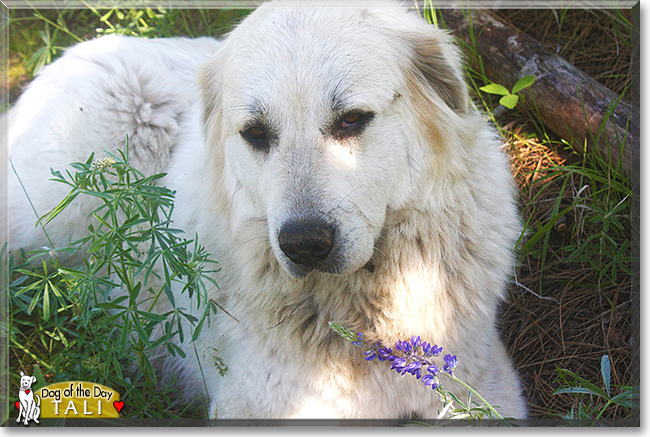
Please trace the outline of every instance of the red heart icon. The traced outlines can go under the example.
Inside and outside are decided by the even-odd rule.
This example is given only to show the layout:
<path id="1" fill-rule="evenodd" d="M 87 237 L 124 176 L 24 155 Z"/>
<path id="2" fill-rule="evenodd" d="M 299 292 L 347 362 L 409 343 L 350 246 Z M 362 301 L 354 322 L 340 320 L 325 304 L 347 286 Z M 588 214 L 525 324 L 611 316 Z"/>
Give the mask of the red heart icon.
<path id="1" fill-rule="evenodd" d="M 20 410 L 20 403 L 21 402 L 17 401 L 15 403 L 16 408 Z"/>
<path id="2" fill-rule="evenodd" d="M 124 406 L 124 402 L 122 401 L 114 401 L 113 404 L 115 408 L 118 412 L 119 413 L 123 407 Z"/>
<path id="3" fill-rule="evenodd" d="M 24 391 L 27 393 L 25 394 L 29 394 L 30 392 L 30 390 L 28 389 Z"/>

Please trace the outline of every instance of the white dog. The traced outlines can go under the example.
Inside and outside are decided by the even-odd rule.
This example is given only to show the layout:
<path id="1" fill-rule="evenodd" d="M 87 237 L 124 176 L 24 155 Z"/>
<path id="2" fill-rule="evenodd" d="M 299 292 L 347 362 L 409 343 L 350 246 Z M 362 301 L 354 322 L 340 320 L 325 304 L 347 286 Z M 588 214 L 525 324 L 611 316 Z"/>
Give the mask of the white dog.
<path id="1" fill-rule="evenodd" d="M 439 395 L 410 374 L 401 376 L 384 363 L 364 361 L 362 351 L 332 332 L 327 323 L 333 320 L 386 345 L 417 335 L 459 357 L 456 375 L 482 394 L 504 416 L 524 418 L 527 411 L 521 385 L 498 335 L 498 309 L 514 265 L 513 249 L 520 233 L 514 186 L 497 134 L 472 107 L 463 78 L 458 52 L 449 36 L 393 2 L 368 7 L 271 1 L 251 14 L 225 40 L 144 40 L 113 36 L 79 44 L 42 72 L 10 112 L 9 137 L 12 161 L 38 213 L 44 213 L 62 197 L 66 188 L 47 182 L 49 171 L 123 145 L 128 134 L 135 167 L 148 172 L 168 171 L 165 183 L 176 191 L 175 223 L 193 236 L 195 231 L 221 265 L 213 298 L 235 318 L 219 313 L 197 342 L 199 364 L 189 344 L 187 359 L 169 362 L 166 374 L 180 375 L 180 383 L 190 397 L 208 388 L 211 417 L 226 418 L 435 418 L 442 405 Z M 13 247 L 34 248 L 45 244 L 18 181 L 12 175 L 9 200 L 10 240 Z M 55 244 L 63 245 L 77 237 L 91 204 L 78 204 L 48 227 Z M 440 378 L 445 387 L 465 400 L 467 391 L 449 379 Z M 215 348 L 230 369 L 221 377 L 214 365 Z"/>
<path id="2" fill-rule="evenodd" d="M 19 423 L 22 416 L 24 425 L 28 425 L 30 420 L 31 420 L 38 424 L 39 423 L 38 419 L 40 415 L 40 397 L 33 392 L 32 385 L 37 381 L 36 377 L 25 375 L 23 371 L 20 371 L 19 404 L 19 414 L 16 422 Z"/>

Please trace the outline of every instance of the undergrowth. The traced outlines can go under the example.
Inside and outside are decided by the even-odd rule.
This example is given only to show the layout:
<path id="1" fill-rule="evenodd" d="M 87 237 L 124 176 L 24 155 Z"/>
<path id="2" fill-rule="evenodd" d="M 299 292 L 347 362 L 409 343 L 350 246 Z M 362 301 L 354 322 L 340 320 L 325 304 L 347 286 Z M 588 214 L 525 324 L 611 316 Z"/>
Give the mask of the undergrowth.
<path id="1" fill-rule="evenodd" d="M 484 71 L 476 43 L 480 38 L 480 30 L 470 26 L 468 42 L 458 41 L 465 58 L 466 75 L 477 107 L 487 115 L 507 141 L 505 149 L 512 158 L 512 169 L 520 191 L 520 205 L 524 227 L 517 249 L 520 265 L 515 273 L 509 305 L 504 309 L 502 331 L 526 386 L 529 403 L 534 416 L 540 418 L 570 417 L 577 404 L 565 393 L 556 393 L 557 386 L 563 382 L 561 369 L 580 370 L 582 381 L 599 379 L 600 359 L 606 355 L 611 361 L 611 376 L 619 386 L 628 386 L 634 372 L 632 354 L 638 340 L 634 333 L 634 307 L 630 299 L 634 280 L 632 252 L 633 239 L 632 222 L 633 207 L 640 202 L 628 177 L 597 150 L 581 144 L 573 144 L 547 130 L 536 114 L 519 107 L 505 108 L 490 92 L 501 88 Z M 531 31 L 545 43 L 555 43 L 560 53 L 594 75 L 595 79 L 628 96 L 631 79 L 631 22 L 629 11 L 499 10 L 498 15 L 514 20 L 511 24 Z M 599 417 L 612 419 L 638 417 L 637 412 L 627 406 L 609 404 Z M 425 15 L 432 24 L 446 28 L 442 13 L 430 8 L 431 1 Z M 601 126 L 591 135 L 597 143 L 601 139 Z M 603 124 L 613 111 L 613 106 L 604 117 Z M 465 11 L 468 21 L 472 20 L 471 11 Z M 613 149 L 620 150 L 624 145 L 619 142 Z"/>
<path id="2" fill-rule="evenodd" d="M 53 182 L 69 185 L 70 193 L 38 222 L 47 238 L 47 224 L 80 197 L 98 203 L 88 220 L 86 236 L 62 249 L 45 248 L 24 254 L 19 262 L 13 254 L 7 254 L 9 277 L 9 342 L 15 353 L 19 351 L 39 365 L 51 381 L 90 381 L 108 386 L 123 393 L 122 398 L 131 408 L 124 410 L 123 417 L 165 417 L 181 405 L 173 380 L 160 381 L 154 369 L 154 358 L 163 354 L 185 357 L 185 353 L 176 343 L 190 343 L 198 337 L 209 315 L 218 309 L 208 296 L 218 286 L 209 275 L 217 269 L 216 264 L 196 239 L 188 240 L 179 236 L 181 231 L 172 227 L 173 192 L 157 183 L 165 175 L 159 174 L 146 177 L 128 164 L 128 152 L 72 164 L 73 173 L 52 170 Z M 189 307 L 176 305 L 174 293 L 188 294 L 191 303 Z M 137 372 L 124 370 L 134 366 L 138 368 Z M 21 358 L 17 364 L 27 367 Z"/>

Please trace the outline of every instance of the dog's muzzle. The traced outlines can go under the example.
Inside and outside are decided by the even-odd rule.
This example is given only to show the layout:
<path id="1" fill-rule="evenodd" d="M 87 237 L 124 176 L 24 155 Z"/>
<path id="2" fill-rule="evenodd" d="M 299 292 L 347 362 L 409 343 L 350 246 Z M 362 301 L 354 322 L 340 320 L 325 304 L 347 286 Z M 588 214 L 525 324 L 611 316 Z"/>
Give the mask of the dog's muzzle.
<path id="1" fill-rule="evenodd" d="M 309 269 L 313 269 L 324 262 L 332 250 L 334 243 L 335 232 L 334 227 L 322 220 L 310 218 L 288 222 L 281 227 L 278 237 L 279 247 L 289 260 L 298 266 Z"/>

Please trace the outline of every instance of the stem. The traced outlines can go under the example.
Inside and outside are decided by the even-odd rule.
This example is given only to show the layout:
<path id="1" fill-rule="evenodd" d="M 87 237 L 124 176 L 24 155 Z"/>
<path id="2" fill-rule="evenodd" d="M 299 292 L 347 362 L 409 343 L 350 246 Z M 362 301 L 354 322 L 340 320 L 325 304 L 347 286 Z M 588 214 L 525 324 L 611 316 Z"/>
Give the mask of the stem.
<path id="1" fill-rule="evenodd" d="M 55 28 L 60 30 L 64 32 L 73 38 L 78 42 L 84 41 L 78 36 L 71 32 L 70 30 L 55 23 L 43 16 L 39 10 L 34 7 L 30 2 L 27 2 L 30 7 L 34 12 L 37 17 Z"/>
<path id="2" fill-rule="evenodd" d="M 595 419 L 596 421 L 599 420 L 604 413 L 607 408 L 611 403 L 611 400 L 608 400 L 607 402 L 598 415 Z"/>
<path id="3" fill-rule="evenodd" d="M 50 245 L 51 250 L 56 248 L 45 228 L 45 225 L 39 221 L 40 217 L 34 206 L 30 197 L 28 194 L 26 189 L 19 175 L 15 168 L 11 156 L 9 162 L 13 172 L 17 179 L 20 185 L 22 190 L 26 197 L 29 203 L 31 208 L 35 215 L 38 223 L 41 227 L 42 230 Z"/>
<path id="4" fill-rule="evenodd" d="M 455 376 L 440 372 L 448 376 L 453 380 L 457 382 L 467 389 L 473 394 L 478 397 L 491 412 L 500 420 L 505 420 L 496 410 L 492 405 L 488 402 L 475 390 L 467 384 L 462 381 Z"/>

